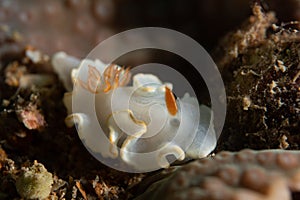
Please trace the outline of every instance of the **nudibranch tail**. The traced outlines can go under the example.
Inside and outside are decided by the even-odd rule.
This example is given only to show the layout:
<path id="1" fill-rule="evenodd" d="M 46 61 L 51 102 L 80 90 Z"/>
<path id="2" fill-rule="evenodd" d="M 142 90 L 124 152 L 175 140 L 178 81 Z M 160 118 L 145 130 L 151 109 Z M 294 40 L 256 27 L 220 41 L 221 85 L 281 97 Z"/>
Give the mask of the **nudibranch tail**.
<path id="1" fill-rule="evenodd" d="M 175 97 L 174 96 L 171 90 L 166 86 L 165 87 L 165 100 L 167 108 L 169 113 L 173 116 L 177 114 L 178 110 Z"/>

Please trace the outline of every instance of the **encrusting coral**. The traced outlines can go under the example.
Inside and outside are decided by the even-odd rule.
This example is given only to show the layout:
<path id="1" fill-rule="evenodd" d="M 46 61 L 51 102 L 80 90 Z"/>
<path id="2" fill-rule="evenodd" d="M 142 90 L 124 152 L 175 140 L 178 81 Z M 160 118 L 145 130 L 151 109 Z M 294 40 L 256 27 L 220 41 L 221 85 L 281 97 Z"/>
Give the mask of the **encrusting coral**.
<path id="1" fill-rule="evenodd" d="M 149 199 L 163 199 L 165 200 L 170 199 L 183 200 L 187 199 L 194 200 L 229 200 L 233 199 L 238 200 L 288 200 L 292 199 L 292 194 L 300 191 L 300 151 L 270 150 L 258 151 L 250 150 L 244 150 L 237 153 L 228 152 L 224 151 L 219 153 L 214 157 L 205 158 L 200 160 L 194 161 L 184 166 L 180 167 L 172 174 L 168 177 L 164 179 L 152 184 L 145 193 L 134 200 Z"/>

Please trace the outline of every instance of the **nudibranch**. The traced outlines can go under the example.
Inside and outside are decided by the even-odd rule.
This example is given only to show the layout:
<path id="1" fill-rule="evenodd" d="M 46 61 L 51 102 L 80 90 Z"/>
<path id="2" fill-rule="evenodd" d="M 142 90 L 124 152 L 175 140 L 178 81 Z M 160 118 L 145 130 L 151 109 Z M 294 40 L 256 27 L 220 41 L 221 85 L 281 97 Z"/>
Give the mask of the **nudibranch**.
<path id="1" fill-rule="evenodd" d="M 126 164 L 140 171 L 147 170 L 152 170 L 169 167 L 171 157 L 176 160 L 193 159 L 201 158 L 207 156 L 215 148 L 217 139 L 215 133 L 212 120 L 213 118 L 210 108 L 204 105 L 199 105 L 197 99 L 186 93 L 182 98 L 176 98 L 172 92 L 172 83 L 163 83 L 156 75 L 139 73 L 132 77 L 132 84 L 128 84 L 131 80 L 129 69 L 112 64 L 105 64 L 99 60 L 84 59 L 81 61 L 62 52 L 54 54 L 52 61 L 53 66 L 68 92 L 64 95 L 64 102 L 69 115 L 66 119 L 66 124 L 70 126 L 76 124 L 79 136 L 85 145 L 99 161 L 99 156 L 106 158 L 119 159 Z M 91 117 L 86 114 L 72 110 L 72 99 L 76 93 L 78 88 L 86 93 L 94 94 L 95 110 L 98 122 L 104 133 L 105 139 L 99 137 L 100 133 L 91 128 L 92 124 Z M 86 78 L 82 79 L 79 75 L 79 66 L 86 66 L 85 72 Z"/>

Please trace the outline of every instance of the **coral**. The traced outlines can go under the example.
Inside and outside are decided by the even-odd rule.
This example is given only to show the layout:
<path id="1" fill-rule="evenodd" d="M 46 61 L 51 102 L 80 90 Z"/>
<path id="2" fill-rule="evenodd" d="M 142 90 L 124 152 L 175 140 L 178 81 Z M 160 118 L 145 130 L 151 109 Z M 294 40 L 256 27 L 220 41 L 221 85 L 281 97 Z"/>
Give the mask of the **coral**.
<path id="1" fill-rule="evenodd" d="M 49 196 L 53 182 L 53 178 L 51 173 L 49 173 L 43 165 L 39 163 L 35 162 L 31 167 L 27 168 L 23 168 L 21 175 L 17 178 L 16 183 L 16 187 L 17 191 L 21 197 L 28 199 L 43 199 Z"/>
<path id="2" fill-rule="evenodd" d="M 226 151 L 218 153 L 216 156 L 194 161 L 184 166 L 180 167 L 174 172 L 166 178 L 152 184 L 145 193 L 134 200 L 149 199 L 179 199 L 216 200 L 220 199 L 225 200 L 229 200 L 233 199 L 238 200 L 291 200 L 292 194 L 300 191 L 300 151 L 270 150 L 259 151 L 249 150 L 244 150 L 237 153 L 227 152 Z"/>
<path id="3" fill-rule="evenodd" d="M 242 28 L 226 36 L 218 49 L 215 58 L 220 69 L 226 86 L 227 97 L 228 101 L 227 110 L 228 111 L 224 128 L 219 141 L 219 150 L 239 150 L 245 148 L 263 149 L 268 148 L 282 148 L 299 149 L 298 145 L 300 126 L 300 80 L 299 76 L 300 70 L 299 65 L 300 55 L 299 51 L 300 43 L 300 35 L 297 29 L 289 29 L 273 24 L 276 20 L 273 13 L 264 13 L 259 6 L 255 5 L 253 9 L 254 15 L 246 22 Z M 285 138 L 286 145 L 282 145 L 282 138 Z"/>

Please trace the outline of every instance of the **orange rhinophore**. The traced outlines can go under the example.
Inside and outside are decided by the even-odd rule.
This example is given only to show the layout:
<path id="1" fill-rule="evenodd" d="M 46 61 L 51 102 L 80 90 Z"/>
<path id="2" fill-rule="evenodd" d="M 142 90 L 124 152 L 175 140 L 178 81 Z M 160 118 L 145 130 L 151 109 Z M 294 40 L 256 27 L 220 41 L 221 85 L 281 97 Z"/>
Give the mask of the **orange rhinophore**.
<path id="1" fill-rule="evenodd" d="M 174 114 L 175 116 L 178 110 L 175 98 L 171 90 L 166 86 L 165 87 L 165 100 L 167 108 L 169 113 L 174 116 Z"/>
<path id="2" fill-rule="evenodd" d="M 104 82 L 106 87 L 103 90 L 104 93 L 108 92 L 112 89 L 114 89 L 120 86 L 124 86 L 125 85 L 129 82 L 130 78 L 129 68 L 125 69 L 125 67 L 123 67 L 121 68 L 114 64 L 111 64 L 105 69 L 104 74 Z"/>
<path id="3" fill-rule="evenodd" d="M 110 65 L 105 69 L 104 74 L 104 81 L 106 86 L 103 90 L 105 93 L 109 91 L 110 91 L 111 87 L 111 85 L 110 80 L 113 75 L 113 69 L 114 65 L 112 64 Z"/>
<path id="4" fill-rule="evenodd" d="M 121 68 L 118 69 L 117 68 L 115 74 L 114 79 L 114 83 L 113 88 L 117 88 L 119 86 L 119 82 L 120 74 L 121 73 L 123 69 Z"/>
<path id="5" fill-rule="evenodd" d="M 89 65 L 87 81 L 83 82 L 82 80 L 78 79 L 79 84 L 85 89 L 95 94 L 99 92 L 99 88 L 101 85 L 101 90 L 105 93 L 109 92 L 109 91 L 121 86 L 125 86 L 130 80 L 130 75 L 129 68 L 122 67 L 122 68 L 114 64 L 111 64 L 104 70 L 103 77 L 101 77 L 101 73 L 98 71 L 96 67 Z"/>
<path id="6" fill-rule="evenodd" d="M 125 71 L 122 77 L 122 79 L 120 79 L 120 83 L 119 84 L 120 86 L 124 86 L 127 85 L 130 80 L 131 76 L 130 69 L 130 67 L 127 67 L 125 70 L 125 67 L 122 67 L 122 71 Z"/>
<path id="7" fill-rule="evenodd" d="M 82 80 L 78 79 L 80 85 L 87 90 L 93 93 L 97 93 L 97 89 L 100 82 L 101 84 L 101 77 L 100 73 L 95 66 L 88 65 L 89 68 L 88 73 L 87 83 L 84 83 Z"/>

